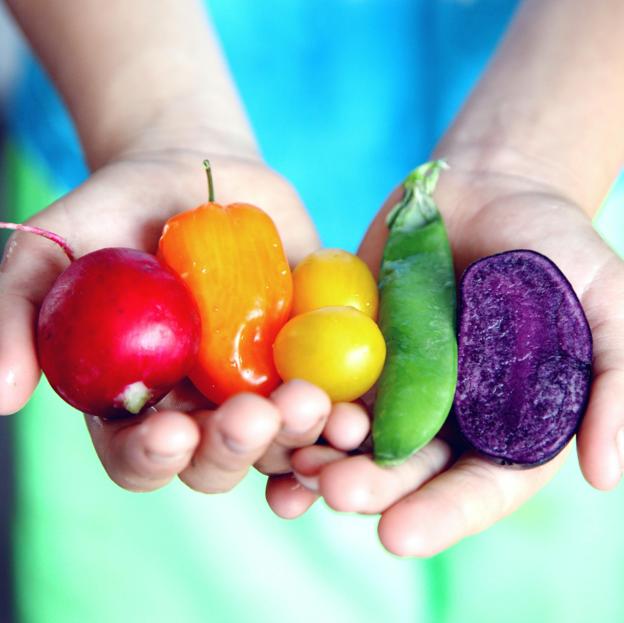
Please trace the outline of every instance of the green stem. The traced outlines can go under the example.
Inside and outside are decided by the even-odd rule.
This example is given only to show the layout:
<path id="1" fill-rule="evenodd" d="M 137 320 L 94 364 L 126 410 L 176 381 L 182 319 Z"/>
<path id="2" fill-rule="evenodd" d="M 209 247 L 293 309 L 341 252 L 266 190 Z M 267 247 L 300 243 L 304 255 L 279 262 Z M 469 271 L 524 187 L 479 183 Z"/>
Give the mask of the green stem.
<path id="1" fill-rule="evenodd" d="M 214 188 L 213 180 L 212 175 L 210 161 L 206 159 L 202 162 L 205 169 L 207 175 L 208 187 L 208 201 L 212 203 L 215 201 Z"/>
<path id="2" fill-rule="evenodd" d="M 436 160 L 422 165 L 418 167 L 408 175 L 403 184 L 404 190 L 404 196 L 392 209 L 387 216 L 386 221 L 388 228 L 405 226 L 414 227 L 423 226 L 440 216 L 432 197 L 441 171 L 449 168 L 444 160 Z"/>

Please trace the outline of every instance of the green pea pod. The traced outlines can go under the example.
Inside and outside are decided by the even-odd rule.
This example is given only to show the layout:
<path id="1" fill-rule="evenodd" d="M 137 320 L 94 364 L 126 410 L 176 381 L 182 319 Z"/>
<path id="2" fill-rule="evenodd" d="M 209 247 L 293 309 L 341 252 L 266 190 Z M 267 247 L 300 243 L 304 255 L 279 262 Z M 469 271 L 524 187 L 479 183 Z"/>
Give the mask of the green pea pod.
<path id="1" fill-rule="evenodd" d="M 456 304 L 455 279 L 451 250 L 443 221 L 432 196 L 441 169 L 446 168 L 444 161 L 434 161 L 418 167 L 404 181 L 404 197 L 387 216 L 389 235 L 384 251 L 379 278 L 380 301 L 379 324 L 387 344 L 387 357 L 378 385 L 373 424 L 374 459 L 378 464 L 389 465 L 401 463 L 429 442 L 441 428 L 452 406 L 457 378 Z"/>

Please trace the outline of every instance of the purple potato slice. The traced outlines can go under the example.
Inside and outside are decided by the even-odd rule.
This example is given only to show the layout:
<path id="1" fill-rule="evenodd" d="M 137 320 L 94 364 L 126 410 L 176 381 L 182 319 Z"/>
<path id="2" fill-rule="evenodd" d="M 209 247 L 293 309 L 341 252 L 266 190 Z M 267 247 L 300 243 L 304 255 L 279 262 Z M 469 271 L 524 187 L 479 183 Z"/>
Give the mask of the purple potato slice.
<path id="1" fill-rule="evenodd" d="M 454 413 L 460 429 L 466 439 L 476 450 L 499 463 L 529 466 L 542 464 L 557 455 L 567 444 L 578 428 L 587 403 L 591 379 L 592 341 L 591 331 L 581 305 L 571 285 L 553 262 L 541 254 L 527 250 L 515 250 L 480 259 L 467 268 L 460 283 L 458 355 L 458 380 L 454 403 Z"/>

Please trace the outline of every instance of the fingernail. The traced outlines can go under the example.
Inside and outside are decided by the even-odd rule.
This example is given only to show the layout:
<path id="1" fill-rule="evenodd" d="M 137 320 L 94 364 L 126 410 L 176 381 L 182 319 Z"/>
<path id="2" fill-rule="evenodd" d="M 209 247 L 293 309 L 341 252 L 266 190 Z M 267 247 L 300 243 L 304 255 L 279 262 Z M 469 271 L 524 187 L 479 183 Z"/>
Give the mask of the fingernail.
<path id="1" fill-rule="evenodd" d="M 4 383 L 10 387 L 14 389 L 17 385 L 15 372 L 13 370 L 9 370 L 6 375 L 4 379 Z"/>
<path id="2" fill-rule="evenodd" d="M 616 443 L 618 451 L 621 469 L 624 473 L 624 427 L 617 432 L 616 438 Z"/>
<path id="3" fill-rule="evenodd" d="M 294 471 L 293 474 L 298 482 L 305 488 L 313 492 L 319 492 L 319 476 L 306 476 Z"/>

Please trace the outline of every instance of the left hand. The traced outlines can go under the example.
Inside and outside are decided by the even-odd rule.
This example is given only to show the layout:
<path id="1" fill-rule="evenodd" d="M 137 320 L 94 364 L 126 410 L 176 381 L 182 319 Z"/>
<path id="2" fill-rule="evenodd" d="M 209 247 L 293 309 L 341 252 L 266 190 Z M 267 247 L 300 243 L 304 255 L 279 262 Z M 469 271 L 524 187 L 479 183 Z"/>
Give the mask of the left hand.
<path id="1" fill-rule="evenodd" d="M 495 173 L 462 171 L 451 164 L 451 171 L 442 175 L 436 197 L 448 228 L 458 275 L 475 259 L 502 251 L 526 247 L 549 256 L 569 279 L 581 301 L 594 336 L 593 382 L 587 411 L 577 437 L 578 458 L 586 480 L 597 489 L 611 489 L 619 482 L 624 465 L 623 444 L 617 445 L 624 426 L 624 409 L 620 400 L 624 387 L 624 265 L 593 229 L 590 218 L 560 190 L 531 177 Z M 379 536 L 384 546 L 398 556 L 431 556 L 464 538 L 486 529 L 527 501 L 556 474 L 569 454 L 570 446 L 548 464 L 520 471 L 496 465 L 465 448 L 453 445 L 439 437 L 403 464 L 392 468 L 379 468 L 368 455 L 348 456 L 345 452 L 358 446 L 367 432 L 362 432 L 363 409 L 354 405 L 348 407 L 353 427 L 343 415 L 339 426 L 332 425 L 336 412 L 344 413 L 345 405 L 334 405 L 325 436 L 333 447 L 313 446 L 293 453 L 292 466 L 311 490 L 296 486 L 293 477 L 270 481 L 266 497 L 276 514 L 292 517 L 304 512 L 320 493 L 335 510 L 364 513 L 381 513 Z M 378 268 L 386 236 L 385 215 L 399 195 L 394 193 L 373 222 L 359 250 L 372 269 Z M 349 439 L 348 431 L 359 430 L 359 438 Z"/>
<path id="2" fill-rule="evenodd" d="M 328 396 L 308 383 L 297 381 L 282 385 L 268 398 L 247 394 L 237 395 L 216 408 L 187 382 L 181 383 L 156 407 L 135 418 L 106 421 L 92 415 L 84 416 L 96 451 L 110 478 L 122 487 L 134 491 L 151 491 L 163 486 L 176 476 L 194 490 L 212 493 L 230 490 L 243 478 L 252 464 L 265 473 L 281 473 L 288 469 L 291 450 L 314 442 L 320 433 L 330 408 Z M 165 220 L 206 200 L 206 180 L 200 163 L 204 156 L 212 158 L 218 198 L 224 204 L 245 199 L 265 208 L 276 222 L 290 260 L 295 263 L 318 246 L 316 231 L 296 193 L 289 183 L 253 155 L 241 156 L 234 150 L 238 145 L 208 137 L 202 143 L 212 148 L 164 148 L 155 129 L 134 145 L 94 172 L 82 185 L 33 217 L 29 222 L 69 239 L 78 257 L 99 248 L 121 246 L 154 252 Z M 38 383 L 40 372 L 36 346 L 35 321 L 41 302 L 59 273 L 66 267 L 66 259 L 54 243 L 20 231 L 10 238 L 0 270 L 0 415 L 15 413 L 26 403 Z M 185 144 L 183 140 L 171 139 L 171 145 Z M 200 126 L 194 136 L 202 137 Z"/>

